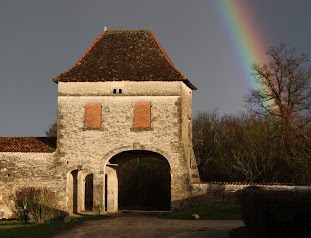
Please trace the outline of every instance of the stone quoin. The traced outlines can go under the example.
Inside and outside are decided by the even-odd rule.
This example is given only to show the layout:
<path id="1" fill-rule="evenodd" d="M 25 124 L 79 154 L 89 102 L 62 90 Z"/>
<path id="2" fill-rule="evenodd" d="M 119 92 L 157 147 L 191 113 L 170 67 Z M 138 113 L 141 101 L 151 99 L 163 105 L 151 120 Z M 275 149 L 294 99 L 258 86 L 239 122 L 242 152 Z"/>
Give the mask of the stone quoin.
<path id="1" fill-rule="evenodd" d="M 138 157 L 142 159 L 146 156 L 166 160 L 170 169 L 170 209 L 178 209 L 191 197 L 191 184 L 199 182 L 199 175 L 192 147 L 192 93 L 196 88 L 172 63 L 151 31 L 143 30 L 107 30 L 100 35 L 81 58 L 69 69 L 53 79 L 58 86 L 57 138 L 31 137 L 0 137 L 0 217 L 10 217 L 12 213 L 6 205 L 5 201 L 14 190 L 26 186 L 45 186 L 56 192 L 59 199 L 59 208 L 70 213 L 83 213 L 86 209 L 86 200 L 87 188 L 92 190 L 91 205 L 93 211 L 112 212 L 118 211 L 118 168 L 125 160 Z M 92 180 L 91 188 L 85 184 L 89 180 Z"/>

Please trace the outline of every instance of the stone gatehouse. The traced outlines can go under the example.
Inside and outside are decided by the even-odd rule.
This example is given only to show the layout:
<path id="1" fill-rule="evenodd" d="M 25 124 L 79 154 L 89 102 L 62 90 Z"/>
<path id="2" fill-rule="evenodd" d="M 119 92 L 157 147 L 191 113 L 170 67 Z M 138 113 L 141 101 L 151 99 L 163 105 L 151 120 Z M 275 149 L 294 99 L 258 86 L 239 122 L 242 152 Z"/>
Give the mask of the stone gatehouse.
<path id="1" fill-rule="evenodd" d="M 101 34 L 74 66 L 52 79 L 58 86 L 57 138 L 31 137 L 0 137 L 0 217 L 7 217 L 11 214 L 4 201 L 14 189 L 25 186 L 46 186 L 55 191 L 59 198 L 59 208 L 72 213 L 82 213 L 88 206 L 102 211 L 113 212 L 118 211 L 118 168 L 128 159 L 150 157 L 166 161 L 169 167 L 170 179 L 170 209 L 178 208 L 191 194 L 191 183 L 197 182 L 199 178 L 192 147 L 192 93 L 196 88 L 183 74 L 176 69 L 151 31 L 108 31 Z M 92 196 L 86 203 L 86 195 L 91 192 Z"/>

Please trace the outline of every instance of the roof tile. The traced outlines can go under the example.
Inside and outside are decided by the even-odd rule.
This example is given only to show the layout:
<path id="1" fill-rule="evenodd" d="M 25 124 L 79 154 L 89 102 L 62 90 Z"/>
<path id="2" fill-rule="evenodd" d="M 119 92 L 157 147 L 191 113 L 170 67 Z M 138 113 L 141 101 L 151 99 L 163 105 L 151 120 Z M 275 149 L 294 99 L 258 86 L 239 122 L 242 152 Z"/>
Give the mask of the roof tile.
<path id="1" fill-rule="evenodd" d="M 51 153 L 56 151 L 56 138 L 54 137 L 0 137 L 0 152 L 14 152 L 35 153 Z"/>
<path id="2" fill-rule="evenodd" d="M 196 89 L 185 76 L 180 73 L 172 63 L 155 37 L 150 31 L 145 30 L 131 31 L 119 30 L 117 31 L 104 31 L 78 61 L 74 66 L 54 78 L 53 81 L 58 82 L 82 82 L 115 81 L 183 81 L 192 89 Z"/>

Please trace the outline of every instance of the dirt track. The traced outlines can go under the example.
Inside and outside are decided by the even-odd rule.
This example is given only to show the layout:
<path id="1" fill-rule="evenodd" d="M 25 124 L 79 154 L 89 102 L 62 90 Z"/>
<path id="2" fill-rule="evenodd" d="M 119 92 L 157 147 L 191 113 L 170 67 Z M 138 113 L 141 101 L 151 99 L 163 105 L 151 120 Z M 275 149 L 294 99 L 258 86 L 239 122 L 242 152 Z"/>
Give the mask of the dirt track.
<path id="1" fill-rule="evenodd" d="M 113 218 L 105 220 L 97 220 L 85 222 L 84 224 L 71 230 L 65 232 L 53 237 L 54 238 L 66 237 L 67 238 L 114 238 L 118 237 L 127 238 L 166 237 L 175 238 L 222 238 L 226 236 L 231 229 L 243 226 L 243 222 L 240 220 L 225 221 L 201 220 L 179 220 L 161 219 L 153 215 L 147 214 L 122 214 L 113 215 Z"/>

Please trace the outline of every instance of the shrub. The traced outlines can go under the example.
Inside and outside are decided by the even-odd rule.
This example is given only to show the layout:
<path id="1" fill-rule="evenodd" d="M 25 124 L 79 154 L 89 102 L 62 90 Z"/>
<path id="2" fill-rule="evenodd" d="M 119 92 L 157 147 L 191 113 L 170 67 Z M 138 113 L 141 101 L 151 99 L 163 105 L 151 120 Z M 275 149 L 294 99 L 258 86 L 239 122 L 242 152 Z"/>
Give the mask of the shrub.
<path id="1" fill-rule="evenodd" d="M 311 191 L 292 191 L 268 190 L 257 187 L 251 187 L 241 191 L 239 195 L 242 218 L 248 230 L 254 238 L 276 238 L 280 237 L 284 238 L 301 237 L 299 238 L 310 237 L 311 233 L 310 223 L 311 221 Z"/>
<path id="2" fill-rule="evenodd" d="M 41 223 L 48 220 L 54 220 L 58 217 L 62 217 L 64 216 L 60 211 L 56 209 L 57 201 L 57 197 L 55 193 L 51 190 L 45 187 L 34 187 L 30 186 L 28 187 L 24 187 L 17 190 L 10 196 L 11 204 L 11 208 L 14 214 L 21 220 L 27 222 L 28 216 L 32 219 L 37 223 Z"/>
<path id="3" fill-rule="evenodd" d="M 290 127 L 286 132 L 280 131 L 279 125 L 271 121 L 269 117 L 258 117 L 249 113 L 238 115 L 219 115 L 215 110 L 210 112 L 198 112 L 195 116 L 193 122 L 193 148 L 196 156 L 198 167 L 202 181 L 207 182 L 219 181 L 228 182 L 250 182 L 254 183 L 271 182 L 302 184 L 311 184 L 311 136 L 310 131 L 311 125 L 306 128 L 301 128 L 296 126 Z"/>

